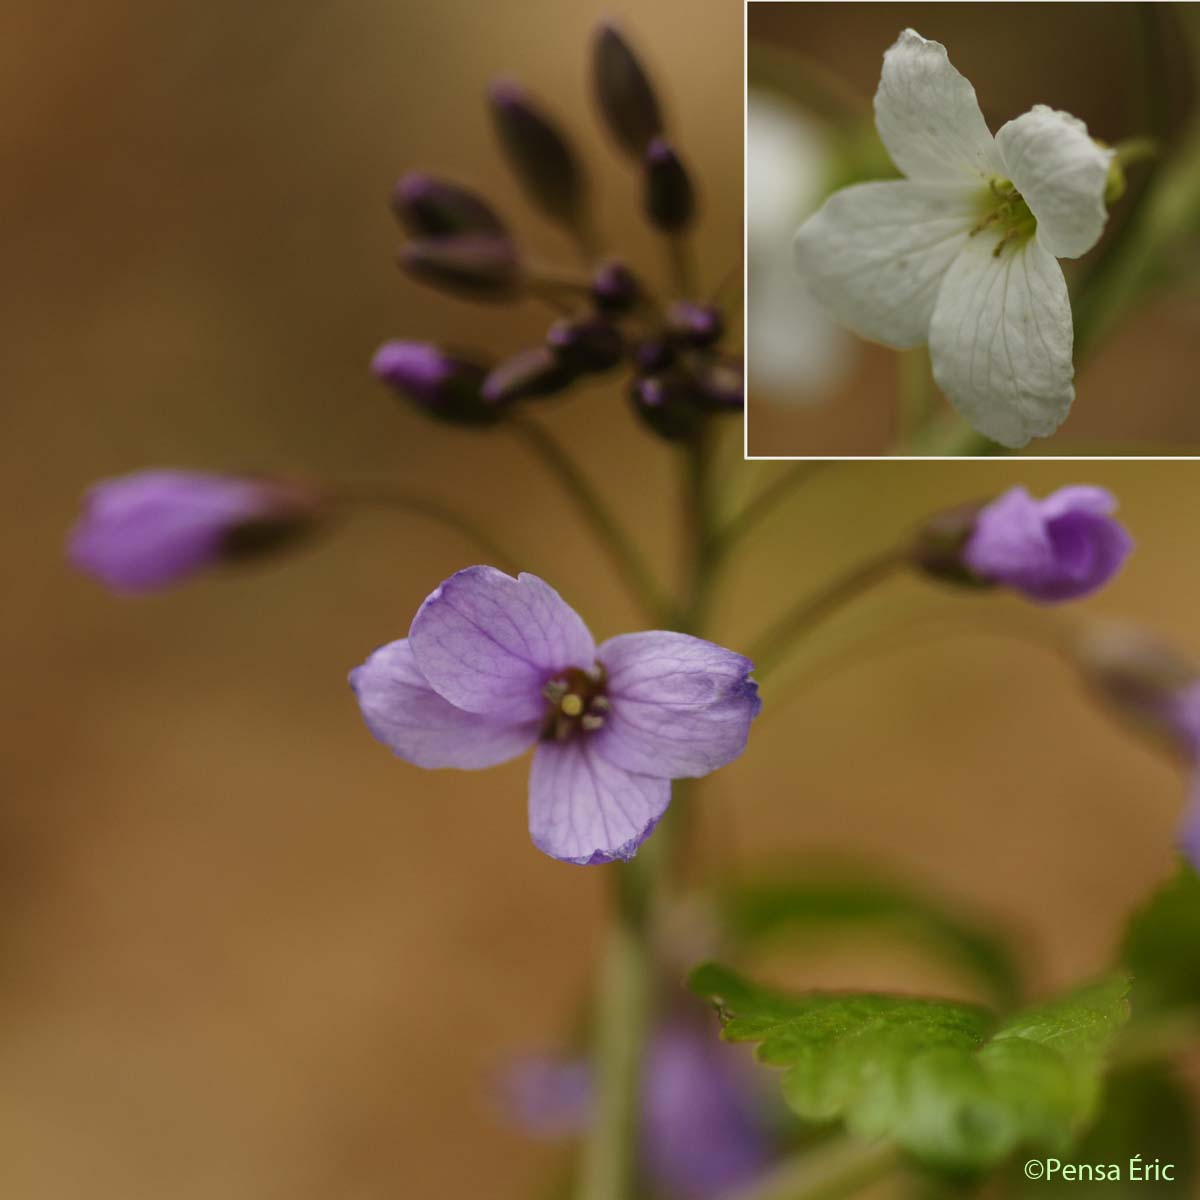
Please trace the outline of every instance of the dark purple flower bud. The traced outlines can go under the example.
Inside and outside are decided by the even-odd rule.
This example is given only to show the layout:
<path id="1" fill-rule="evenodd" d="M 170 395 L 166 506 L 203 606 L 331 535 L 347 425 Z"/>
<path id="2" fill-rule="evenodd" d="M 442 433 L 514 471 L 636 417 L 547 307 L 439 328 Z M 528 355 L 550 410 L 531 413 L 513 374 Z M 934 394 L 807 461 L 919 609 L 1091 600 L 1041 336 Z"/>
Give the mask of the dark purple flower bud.
<path id="1" fill-rule="evenodd" d="M 680 233 L 690 225 L 695 211 L 695 194 L 690 178 L 674 149 L 663 138 L 654 138 L 644 156 L 644 203 L 648 218 L 655 227 L 669 233 Z"/>
<path id="2" fill-rule="evenodd" d="M 981 509 L 963 551 L 963 562 L 977 577 L 1012 588 L 1037 602 L 1054 603 L 1082 597 L 1104 586 L 1120 569 L 1134 545 L 1127 531 L 1111 516 L 1118 503 L 1107 490 L 1091 486 L 1064 486 L 1041 501 L 1034 499 L 1023 487 L 1014 488 Z"/>
<path id="3" fill-rule="evenodd" d="M 423 173 L 408 173 L 397 182 L 392 194 L 392 207 L 396 217 L 414 238 L 452 236 L 464 234 L 482 234 L 508 238 L 510 232 L 489 204 L 470 190 Z"/>
<path id="4" fill-rule="evenodd" d="M 672 365 L 675 359 L 676 348 L 668 339 L 654 338 L 640 342 L 634 353 L 635 367 L 639 375 L 654 375 L 662 373 Z"/>
<path id="5" fill-rule="evenodd" d="M 704 305 L 686 301 L 678 301 L 669 306 L 667 317 L 668 326 L 681 340 L 698 347 L 707 347 L 717 342 L 723 335 L 725 330 L 723 313 L 714 305 Z"/>
<path id="6" fill-rule="evenodd" d="M 574 381 L 575 375 L 556 353 L 544 345 L 521 352 L 495 367 L 484 380 L 482 391 L 485 401 L 495 406 L 523 399 L 552 395 L 562 391 Z"/>
<path id="7" fill-rule="evenodd" d="M 583 173 L 569 144 L 558 128 L 530 99 L 522 88 L 514 82 L 503 80 L 493 84 L 488 93 L 495 126 L 503 148 L 530 201 L 546 215 L 566 225 L 578 226 L 582 217 L 586 191 Z"/>
<path id="8" fill-rule="evenodd" d="M 628 44 L 614 26 L 605 22 L 598 27 L 593 44 L 593 79 L 596 97 L 601 113 L 613 135 L 623 148 L 636 157 L 642 156 L 651 140 L 663 132 L 663 123 L 657 99 L 647 76 Z"/>
<path id="9" fill-rule="evenodd" d="M 465 234 L 455 236 L 424 239 L 407 243 L 399 251 L 398 262 L 404 270 L 421 281 L 473 299 L 504 300 L 511 298 L 518 292 L 521 281 L 521 270 L 513 243 L 507 238 L 481 234 Z"/>
<path id="10" fill-rule="evenodd" d="M 560 319 L 551 326 L 546 339 L 547 345 L 569 369 L 580 373 L 599 372 L 610 369 L 622 360 L 624 352 L 624 342 L 619 330 L 603 317 L 588 317 Z"/>
<path id="11" fill-rule="evenodd" d="M 594 304 L 603 312 L 622 313 L 632 309 L 640 297 L 641 289 L 636 277 L 624 263 L 612 260 L 601 265 L 593 276 L 590 288 L 590 295 Z"/>
<path id="12" fill-rule="evenodd" d="M 97 483 L 85 496 L 83 513 L 69 537 L 68 556 L 75 566 L 117 592 L 142 593 L 165 588 L 222 561 L 265 554 L 313 529 L 321 512 L 321 499 L 311 488 L 281 480 L 164 469 L 139 472 Z"/>
<path id="13" fill-rule="evenodd" d="M 704 406 L 712 412 L 744 412 L 744 388 L 743 367 L 738 359 L 715 359 L 701 364 L 693 370 L 694 380 Z"/>
<path id="14" fill-rule="evenodd" d="M 1200 670 L 1174 648 L 1143 630 L 1120 625 L 1100 625 L 1088 629 L 1072 646 L 1076 664 L 1096 696 L 1119 718 L 1165 745 L 1190 762 L 1200 762 Z"/>
<path id="15" fill-rule="evenodd" d="M 964 549 L 974 530 L 976 520 L 986 501 L 966 503 L 938 513 L 927 520 L 917 533 L 911 551 L 914 565 L 925 573 L 944 582 L 979 588 L 990 588 L 992 583 L 973 574 L 963 561 Z"/>
<path id="16" fill-rule="evenodd" d="M 502 407 L 484 401 L 481 388 L 488 369 L 472 361 L 446 352 L 431 344 L 399 341 L 389 341 L 381 346 L 372 359 L 371 368 L 376 377 L 397 391 L 422 411 L 437 419 L 457 424 L 489 424 L 502 416 Z"/>
<path id="17" fill-rule="evenodd" d="M 695 433 L 703 419 L 701 402 L 690 379 L 684 373 L 671 371 L 663 374 L 636 379 L 631 386 L 631 398 L 635 412 L 647 426 L 660 436 L 669 441 L 685 441 Z"/>

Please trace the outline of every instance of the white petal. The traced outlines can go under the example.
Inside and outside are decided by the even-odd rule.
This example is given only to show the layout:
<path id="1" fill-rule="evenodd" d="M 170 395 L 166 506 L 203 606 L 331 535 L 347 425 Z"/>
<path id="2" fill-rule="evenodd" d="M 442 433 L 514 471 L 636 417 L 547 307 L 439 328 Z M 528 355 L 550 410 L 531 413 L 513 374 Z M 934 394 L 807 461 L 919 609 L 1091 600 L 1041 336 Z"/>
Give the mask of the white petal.
<path id="1" fill-rule="evenodd" d="M 950 63 L 944 46 L 907 29 L 885 54 L 881 80 L 874 99 L 876 125 L 881 138 L 898 169 L 913 180 L 939 182 L 987 179 L 1003 174 L 1000 157 L 982 114 L 973 87 Z"/>
<path id="2" fill-rule="evenodd" d="M 1068 114 L 1040 105 L 1003 126 L 995 137 L 1004 161 L 1006 177 L 1013 182 L 1038 221 L 1037 239 L 1056 257 L 1077 258 L 1092 248 L 1101 236 L 1107 215 L 1104 198 L 1113 151 L 1099 147 L 1088 135 L 1085 123 Z"/>
<path id="3" fill-rule="evenodd" d="M 794 246 L 797 265 L 811 292 L 843 323 L 864 337 L 900 349 L 925 343 L 941 277 L 968 239 L 968 233 L 981 215 L 980 186 L 920 184 L 906 181 L 862 183 L 833 193 L 820 210 L 799 227 Z"/>
<path id="4" fill-rule="evenodd" d="M 975 429 L 1008 448 L 1024 446 L 1031 437 L 1049 435 L 1065 420 L 1074 397 L 1072 353 L 1073 331 L 1067 286 L 1057 261 L 1034 236 L 1017 249 L 1006 247 L 999 258 L 993 254 L 1000 235 L 988 231 L 972 238 L 946 274 L 931 322 L 930 349 L 934 378 L 947 397 Z"/>

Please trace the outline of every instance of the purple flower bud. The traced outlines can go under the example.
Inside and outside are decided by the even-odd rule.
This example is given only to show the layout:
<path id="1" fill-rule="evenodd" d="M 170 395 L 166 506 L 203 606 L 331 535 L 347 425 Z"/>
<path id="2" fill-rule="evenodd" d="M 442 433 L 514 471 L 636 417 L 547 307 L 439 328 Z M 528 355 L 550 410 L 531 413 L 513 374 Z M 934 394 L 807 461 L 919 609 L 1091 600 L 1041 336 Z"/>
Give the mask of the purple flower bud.
<path id="1" fill-rule="evenodd" d="M 517 294 L 521 281 L 521 272 L 514 245 L 509 239 L 485 234 L 463 234 L 455 236 L 423 239 L 407 243 L 400 250 L 398 260 L 402 269 L 421 281 L 473 299 L 506 300 Z"/>
<path id="2" fill-rule="evenodd" d="M 556 353 L 544 345 L 521 352 L 497 366 L 489 373 L 483 383 L 482 394 L 485 401 L 493 405 L 500 405 L 523 399 L 552 395 L 565 389 L 574 381 L 575 375 Z"/>
<path id="3" fill-rule="evenodd" d="M 720 309 L 714 306 L 685 301 L 672 303 L 667 312 L 667 321 L 671 331 L 683 341 L 698 347 L 707 347 L 718 341 L 725 334 L 724 318 Z"/>
<path id="4" fill-rule="evenodd" d="M 644 158 L 644 205 L 648 218 L 655 227 L 670 234 L 684 231 L 691 223 L 695 212 L 695 193 L 689 176 L 673 147 L 662 138 L 655 138 L 649 145 Z"/>
<path id="5" fill-rule="evenodd" d="M 509 231 L 490 205 L 470 190 L 423 173 L 412 172 L 399 179 L 392 193 L 392 207 L 396 216 L 410 235 L 416 238 L 479 234 L 508 238 Z"/>
<path id="6" fill-rule="evenodd" d="M 669 441 L 686 441 L 696 432 L 703 418 L 701 401 L 690 379 L 681 372 L 672 371 L 635 380 L 631 387 L 631 400 L 635 411 L 645 424 L 660 436 Z"/>
<path id="7" fill-rule="evenodd" d="M 671 366 L 675 359 L 675 348 L 668 339 L 654 338 L 640 342 L 634 353 L 635 366 L 639 375 L 653 375 L 661 373 Z"/>
<path id="8" fill-rule="evenodd" d="M 454 424 L 489 424 L 502 416 L 502 407 L 484 401 L 481 389 L 488 369 L 472 361 L 446 352 L 431 344 L 389 340 L 381 346 L 372 359 L 371 368 L 376 377 L 394 389 L 428 415 Z"/>
<path id="9" fill-rule="evenodd" d="M 1134 545 L 1128 533 L 1111 515 L 1118 505 L 1111 493 L 1093 486 L 1068 486 L 1039 501 L 1019 486 L 981 508 L 963 550 L 962 561 L 976 577 L 1015 589 L 1036 602 L 1053 603 L 1081 597 L 1099 589 L 1117 574 Z"/>
<path id="10" fill-rule="evenodd" d="M 610 260 L 599 267 L 593 276 L 590 288 L 590 294 L 593 302 L 601 311 L 611 313 L 623 313 L 633 308 L 641 294 L 640 285 L 631 270 L 621 261 Z"/>
<path id="11" fill-rule="evenodd" d="M 579 373 L 601 372 L 610 369 L 622 360 L 624 352 L 624 342 L 619 330 L 603 317 L 592 317 L 566 318 L 554 322 L 547 335 L 546 344 L 568 368 Z"/>
<path id="12" fill-rule="evenodd" d="M 605 23 L 598 27 L 593 44 L 593 77 L 596 99 L 602 115 L 614 137 L 622 147 L 635 157 L 641 157 L 651 140 L 662 133 L 663 125 L 658 101 L 647 76 L 628 44 L 613 25 Z"/>
<path id="13" fill-rule="evenodd" d="M 582 216 L 586 191 L 583 173 L 567 140 L 554 123 L 530 99 L 522 88 L 512 81 L 502 80 L 493 84 L 489 91 L 489 100 L 497 133 L 510 163 L 531 202 L 550 218 L 571 226 L 578 226 Z"/>
<path id="14" fill-rule="evenodd" d="M 1073 656 L 1084 678 L 1098 698 L 1119 718 L 1167 746 L 1189 762 L 1200 762 L 1200 670 L 1173 647 L 1139 628 L 1107 624 L 1091 627 L 1072 645 Z"/>
<path id="15" fill-rule="evenodd" d="M 697 366 L 693 371 L 694 380 L 703 404 L 710 412 L 744 412 L 744 382 L 742 362 L 735 359 L 713 359 Z"/>
<path id="16" fill-rule="evenodd" d="M 69 536 L 68 558 L 78 568 L 117 592 L 142 593 L 167 587 L 220 562 L 270 552 L 314 528 L 322 506 L 316 492 L 297 484 L 266 478 L 231 476 L 158 468 L 107 480 L 94 485 L 85 496 L 83 513 Z"/>

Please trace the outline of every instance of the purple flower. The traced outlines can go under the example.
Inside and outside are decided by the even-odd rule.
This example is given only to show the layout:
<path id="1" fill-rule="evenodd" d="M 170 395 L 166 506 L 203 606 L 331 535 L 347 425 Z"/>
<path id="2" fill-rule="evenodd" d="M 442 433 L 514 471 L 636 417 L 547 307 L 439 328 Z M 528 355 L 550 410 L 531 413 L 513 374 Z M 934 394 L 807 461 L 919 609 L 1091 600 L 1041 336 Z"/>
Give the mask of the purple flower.
<path id="1" fill-rule="evenodd" d="M 280 480 L 212 474 L 158 468 L 104 481 L 93 486 L 85 497 L 83 514 L 70 534 L 67 553 L 73 565 L 118 592 L 141 593 L 167 587 L 221 561 L 269 549 L 312 527 L 320 502 L 314 493 Z"/>
<path id="2" fill-rule="evenodd" d="M 671 779 L 704 775 L 739 757 L 760 704 L 748 659 L 711 643 L 681 633 L 658 631 L 616 636 L 598 647 L 580 617 L 542 580 L 528 573 L 513 578 L 492 567 L 475 565 L 448 578 L 424 601 L 406 638 L 383 646 L 349 677 L 371 733 L 406 761 L 425 768 L 479 769 L 506 761 L 536 745 L 529 786 L 529 823 L 533 844 L 550 856 L 573 863 L 593 864 L 631 858 L 668 808 Z"/>
<path id="3" fill-rule="evenodd" d="M 1037 602 L 1052 603 L 1082 597 L 1100 588 L 1116 574 L 1132 549 L 1132 540 L 1124 528 L 1110 516 L 1117 507 L 1115 498 L 1103 488 L 1069 485 L 1038 501 L 1023 488 L 1015 487 L 979 511 L 961 556 L 964 563 L 979 578 L 1011 587 Z"/>
<path id="4" fill-rule="evenodd" d="M 696 1021 L 676 1019 L 660 1027 L 651 1037 L 644 1060 L 641 1100 L 640 1152 L 641 1170 L 656 1194 L 676 1200 L 708 1200 L 748 1184 L 770 1164 L 775 1150 L 753 1071 L 738 1049 L 722 1042 Z M 585 1133 L 592 1114 L 592 1078 L 585 1060 L 545 1056 L 521 1059 L 505 1072 L 500 1093 L 506 1116 L 526 1134 L 540 1138 L 558 1138 Z"/>

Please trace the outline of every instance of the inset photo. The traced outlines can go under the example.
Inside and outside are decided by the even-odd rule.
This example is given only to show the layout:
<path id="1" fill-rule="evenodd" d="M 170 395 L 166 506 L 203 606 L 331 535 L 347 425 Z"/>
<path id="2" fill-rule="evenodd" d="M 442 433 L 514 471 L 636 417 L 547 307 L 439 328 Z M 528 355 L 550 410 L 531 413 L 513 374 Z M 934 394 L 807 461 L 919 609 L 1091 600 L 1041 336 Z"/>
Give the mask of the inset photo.
<path id="1" fill-rule="evenodd" d="M 1064 457 L 1197 457 L 1200 449 L 1200 135 L 1200 4 L 800 3 L 758 1 L 747 4 L 747 457 L 1024 456 Z"/>

